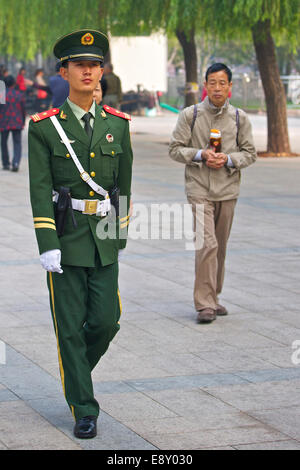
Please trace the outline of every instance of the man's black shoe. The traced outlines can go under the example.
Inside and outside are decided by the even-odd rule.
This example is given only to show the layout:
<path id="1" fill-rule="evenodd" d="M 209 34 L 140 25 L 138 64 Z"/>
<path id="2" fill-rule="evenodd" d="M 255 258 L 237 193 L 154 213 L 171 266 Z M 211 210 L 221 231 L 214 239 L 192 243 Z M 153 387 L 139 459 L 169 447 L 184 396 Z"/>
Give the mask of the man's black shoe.
<path id="1" fill-rule="evenodd" d="M 97 435 L 97 417 L 95 416 L 87 416 L 77 420 L 74 429 L 74 433 L 75 437 L 82 439 L 86 439 L 93 438 Z"/>
<path id="2" fill-rule="evenodd" d="M 13 172 L 18 172 L 19 168 L 18 166 L 13 166 L 12 169 Z"/>

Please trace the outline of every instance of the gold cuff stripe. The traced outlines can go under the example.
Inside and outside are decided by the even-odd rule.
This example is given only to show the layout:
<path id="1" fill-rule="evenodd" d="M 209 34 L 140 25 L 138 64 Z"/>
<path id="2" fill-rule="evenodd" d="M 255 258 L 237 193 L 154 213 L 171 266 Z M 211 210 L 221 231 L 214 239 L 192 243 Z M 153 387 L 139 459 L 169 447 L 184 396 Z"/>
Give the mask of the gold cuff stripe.
<path id="1" fill-rule="evenodd" d="M 49 223 L 35 223 L 34 225 L 35 229 L 42 228 L 47 228 L 51 229 L 56 230 L 56 226 Z"/>
<path id="2" fill-rule="evenodd" d="M 120 311 L 120 317 L 122 314 L 122 306 L 120 294 L 119 290 L 119 288 L 117 292 L 118 294 L 119 303 Z"/>
<path id="3" fill-rule="evenodd" d="M 129 224 L 129 219 L 128 221 L 120 225 L 120 227 L 121 229 L 127 227 Z"/>
<path id="4" fill-rule="evenodd" d="M 52 276 L 52 272 L 49 272 L 49 281 L 50 287 L 51 301 L 53 316 L 54 321 L 55 331 L 57 342 L 57 347 L 59 363 L 59 367 L 60 371 L 61 379 L 64 395 L 66 396 L 65 391 L 65 383 L 64 372 L 61 355 L 59 342 L 58 333 L 58 329 L 55 310 L 54 294 L 53 281 Z"/>
<path id="5" fill-rule="evenodd" d="M 55 220 L 51 218 L 45 217 L 34 217 L 34 222 L 50 222 L 54 224 L 55 224 Z"/>
<path id="6" fill-rule="evenodd" d="M 128 219 L 129 219 L 129 215 L 127 215 L 127 216 L 120 219 L 120 222 L 122 222 Z"/>

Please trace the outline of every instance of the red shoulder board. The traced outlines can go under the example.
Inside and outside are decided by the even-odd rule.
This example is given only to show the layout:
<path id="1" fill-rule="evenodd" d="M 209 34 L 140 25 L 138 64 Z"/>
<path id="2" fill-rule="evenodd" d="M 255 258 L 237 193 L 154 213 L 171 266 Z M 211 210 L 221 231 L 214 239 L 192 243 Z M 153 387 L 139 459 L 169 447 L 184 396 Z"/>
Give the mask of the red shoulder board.
<path id="1" fill-rule="evenodd" d="M 120 117 L 124 119 L 131 120 L 131 116 L 129 114 L 121 112 L 122 111 L 116 110 L 117 109 L 111 107 L 107 105 L 105 105 L 104 104 L 103 109 L 110 114 Z"/>
<path id="2" fill-rule="evenodd" d="M 54 108 L 40 113 L 37 113 L 31 116 L 31 119 L 35 122 L 41 121 L 42 120 L 46 118 L 48 118 L 59 113 L 59 109 L 58 108 Z"/>

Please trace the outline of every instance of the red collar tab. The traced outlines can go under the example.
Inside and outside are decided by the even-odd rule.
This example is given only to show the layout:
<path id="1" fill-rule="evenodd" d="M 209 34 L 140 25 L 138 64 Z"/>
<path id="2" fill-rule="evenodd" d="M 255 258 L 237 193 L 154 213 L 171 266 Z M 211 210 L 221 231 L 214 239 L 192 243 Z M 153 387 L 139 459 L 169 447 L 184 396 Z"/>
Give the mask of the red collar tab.
<path id="1" fill-rule="evenodd" d="M 35 122 L 37 122 L 55 115 L 59 113 L 59 109 L 58 108 L 54 108 L 40 113 L 33 114 L 31 117 L 31 119 Z"/>
<path id="2" fill-rule="evenodd" d="M 127 120 L 131 120 L 131 116 L 129 114 L 121 112 L 122 111 L 116 110 L 117 109 L 111 107 L 107 105 L 104 105 L 103 108 L 105 111 L 112 115 L 120 117 Z"/>

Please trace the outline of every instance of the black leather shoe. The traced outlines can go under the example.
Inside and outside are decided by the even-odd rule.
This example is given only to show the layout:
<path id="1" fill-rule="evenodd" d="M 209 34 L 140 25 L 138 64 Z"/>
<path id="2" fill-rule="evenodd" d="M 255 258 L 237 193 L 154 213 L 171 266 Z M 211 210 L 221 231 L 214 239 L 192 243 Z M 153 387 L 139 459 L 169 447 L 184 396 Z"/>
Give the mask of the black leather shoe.
<path id="1" fill-rule="evenodd" d="M 97 417 L 95 416 L 87 416 L 77 420 L 74 429 L 74 433 L 75 437 L 82 439 L 86 439 L 93 438 L 97 435 Z"/>
<path id="2" fill-rule="evenodd" d="M 18 166 L 13 166 L 12 169 L 13 172 L 18 172 L 19 168 Z"/>

